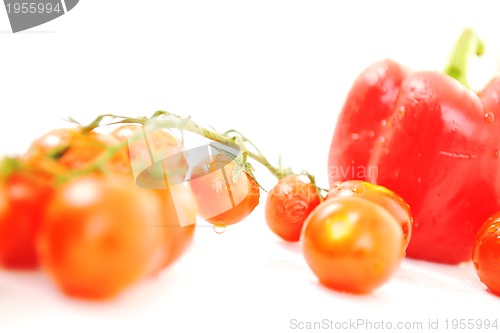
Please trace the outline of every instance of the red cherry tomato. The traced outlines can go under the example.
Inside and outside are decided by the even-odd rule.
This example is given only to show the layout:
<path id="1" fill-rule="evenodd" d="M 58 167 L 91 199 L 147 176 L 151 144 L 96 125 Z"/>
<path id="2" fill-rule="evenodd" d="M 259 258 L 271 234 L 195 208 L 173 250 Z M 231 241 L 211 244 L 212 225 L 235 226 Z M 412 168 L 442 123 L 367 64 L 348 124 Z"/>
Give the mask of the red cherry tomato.
<path id="1" fill-rule="evenodd" d="M 381 206 L 361 197 L 353 196 L 338 197 L 323 201 L 309 216 L 305 223 L 302 236 L 303 244 L 303 251 L 306 261 L 321 283 L 332 289 L 354 293 L 369 293 L 389 279 L 398 266 L 403 256 L 401 249 L 401 245 L 403 241 L 403 233 L 399 224 L 396 220 L 386 209 Z"/>
<path id="2" fill-rule="evenodd" d="M 403 232 L 403 241 L 402 248 L 404 253 L 411 239 L 413 220 L 409 205 L 400 197 L 392 191 L 382 186 L 363 181 L 355 180 L 350 181 L 334 183 L 332 188 L 327 197 L 327 199 L 342 196 L 358 196 L 364 198 L 384 207 L 400 224 Z"/>
<path id="3" fill-rule="evenodd" d="M 249 215 L 257 205 L 259 203 L 260 191 L 258 184 L 246 173 L 242 172 L 235 182 L 233 176 L 235 165 L 229 158 L 221 154 L 219 154 L 203 160 L 193 168 L 191 175 L 190 185 L 196 198 L 199 214 L 206 221 L 215 225 L 231 225 L 239 222 Z"/>
<path id="4" fill-rule="evenodd" d="M 480 279 L 488 288 L 493 293 L 500 296 L 500 212 L 495 214 L 486 221 L 479 230 L 474 245 L 472 257 L 476 271 Z"/>
<path id="5" fill-rule="evenodd" d="M 38 241 L 38 248 L 42 266 L 61 289 L 70 296 L 96 299 L 112 297 L 144 276 L 154 260 L 154 255 L 163 242 L 162 232 L 153 226 L 162 224 L 161 202 L 155 192 L 139 188 L 124 176 L 107 176 L 94 174 L 72 180 L 58 189 L 48 207 L 42 223 Z"/>
<path id="6" fill-rule="evenodd" d="M 16 171 L 8 176 L 3 186 L 0 186 L 0 265 L 7 268 L 14 269 L 32 269 L 38 267 L 38 257 L 35 247 L 35 239 L 41 224 L 42 216 L 45 208 L 53 192 L 53 188 L 49 183 L 32 173 L 21 173 Z"/>
<path id="7" fill-rule="evenodd" d="M 321 199 L 316 187 L 312 184 L 303 182 L 296 175 L 292 175 L 280 179 L 277 185 L 269 191 L 266 202 L 265 211 L 266 222 L 271 230 L 286 241 L 295 242 L 299 241 L 302 228 L 304 222 L 312 210 L 320 203 Z"/>

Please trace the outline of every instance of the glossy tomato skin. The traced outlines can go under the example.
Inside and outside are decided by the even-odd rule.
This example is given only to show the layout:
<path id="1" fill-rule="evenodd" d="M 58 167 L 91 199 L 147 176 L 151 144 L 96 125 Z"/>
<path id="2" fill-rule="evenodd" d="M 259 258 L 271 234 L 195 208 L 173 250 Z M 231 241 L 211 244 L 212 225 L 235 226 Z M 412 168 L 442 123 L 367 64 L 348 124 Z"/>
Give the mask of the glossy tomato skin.
<path id="1" fill-rule="evenodd" d="M 162 223 L 161 202 L 154 192 L 137 187 L 129 178 L 122 176 L 107 176 L 94 174 L 72 180 L 58 189 L 47 209 L 38 238 L 38 249 L 42 266 L 63 292 L 74 297 L 97 299 L 111 298 L 145 275 L 158 248 L 162 243 L 162 233 L 152 226 Z"/>
<path id="2" fill-rule="evenodd" d="M 13 269 L 34 269 L 38 267 L 39 262 L 35 244 L 35 240 L 40 227 L 44 211 L 54 191 L 52 184 L 32 173 L 26 173 L 14 172 L 8 176 L 4 184 L 0 188 L 0 265 L 6 268 Z"/>
<path id="3" fill-rule="evenodd" d="M 173 187 L 168 190 L 159 190 L 154 192 L 160 197 L 162 219 L 161 224 L 157 226 L 162 236 L 162 242 L 155 255 L 156 259 L 149 270 L 149 275 L 155 275 L 175 262 L 187 251 L 193 240 L 196 224 L 196 217 L 197 209 L 194 196 L 189 187 L 183 185 Z"/>
<path id="4" fill-rule="evenodd" d="M 472 259 L 477 273 L 480 279 L 488 288 L 488 290 L 497 295 L 500 296 L 500 213 L 496 213 L 485 222 L 479 230 L 476 239 L 472 254 Z"/>
<path id="5" fill-rule="evenodd" d="M 303 252 L 307 263 L 323 285 L 335 290 L 361 294 L 369 293 L 387 281 L 395 271 L 403 257 L 401 250 L 403 235 L 400 225 L 386 209 L 364 198 L 353 196 L 332 198 L 321 203 L 309 216 L 303 228 L 302 240 Z"/>
<path id="6" fill-rule="evenodd" d="M 335 197 L 358 196 L 368 200 L 385 208 L 399 223 L 403 232 L 403 239 L 402 250 L 404 254 L 411 239 L 413 224 L 413 219 L 410 207 L 401 197 L 394 192 L 382 186 L 363 181 L 355 180 L 350 181 L 340 182 L 334 183 L 326 199 L 330 199 Z"/>
<path id="7" fill-rule="evenodd" d="M 277 185 L 270 190 L 267 196 L 265 210 L 265 216 L 267 224 L 274 233 L 283 239 L 290 242 L 295 242 L 299 241 L 303 224 L 310 213 L 321 201 L 321 197 L 317 189 L 313 184 L 302 182 L 296 175 L 291 175 L 280 179 Z"/>
<path id="8" fill-rule="evenodd" d="M 241 221 L 250 214 L 259 202 L 260 194 L 260 189 L 258 185 L 247 173 L 242 172 L 235 182 L 232 175 L 235 169 L 235 164 L 228 158 L 221 153 L 203 160 L 193 168 L 189 182 L 195 196 L 199 212 L 199 216 L 208 222 L 217 225 L 229 225 L 237 223 Z"/>

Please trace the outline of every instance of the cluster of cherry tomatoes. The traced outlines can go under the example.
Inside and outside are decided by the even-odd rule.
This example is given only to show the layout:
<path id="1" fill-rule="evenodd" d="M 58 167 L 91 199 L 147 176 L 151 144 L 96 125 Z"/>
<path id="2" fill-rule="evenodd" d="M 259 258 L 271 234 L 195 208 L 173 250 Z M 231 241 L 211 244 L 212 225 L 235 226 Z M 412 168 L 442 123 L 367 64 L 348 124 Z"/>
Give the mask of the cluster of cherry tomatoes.
<path id="1" fill-rule="evenodd" d="M 335 183 L 324 200 L 314 184 L 304 182 L 295 176 L 288 176 L 281 179 L 277 185 L 269 192 L 266 204 L 266 221 L 272 231 L 286 241 L 294 242 L 301 241 L 303 253 L 308 264 L 321 283 L 328 287 L 336 290 L 362 294 L 371 292 L 389 279 L 405 256 L 406 249 L 411 239 L 413 220 L 409 205 L 399 196 L 385 187 L 358 180 Z M 500 295 L 500 212 L 487 220 L 477 234 L 472 259 L 479 277 L 492 293 Z"/>
<path id="2" fill-rule="evenodd" d="M 333 289 L 355 293 L 368 293 L 387 281 L 404 257 L 406 248 L 410 240 L 412 225 L 412 217 L 409 206 L 393 192 L 383 187 L 360 181 L 349 181 L 335 184 L 325 199 L 321 198 L 320 193 L 314 185 L 303 182 L 295 176 L 284 177 L 269 193 L 266 204 L 266 220 L 271 230 L 287 241 L 302 241 L 303 253 L 308 264 L 321 283 Z"/>
<path id="3" fill-rule="evenodd" d="M 0 265 L 7 269 L 43 269 L 63 292 L 74 297 L 97 299 L 112 297 L 143 277 L 155 275 L 178 259 L 187 249 L 193 238 L 198 207 L 202 217 L 208 206 L 217 200 L 216 188 L 210 185 L 220 180 L 208 172 L 215 161 L 202 161 L 192 172 L 192 178 L 198 172 L 200 177 L 190 186 L 183 184 L 166 189 L 154 189 L 137 186 L 131 167 L 149 155 L 141 141 L 129 141 L 131 134 L 141 130 L 141 125 L 122 125 L 106 135 L 83 127 L 53 130 L 34 141 L 22 156 L 3 158 L 0 169 Z M 185 177 L 187 166 L 181 145 L 169 132 L 159 129 L 148 134 L 148 148 L 179 157 L 170 161 L 167 168 L 181 170 L 180 178 Z M 246 217 L 244 211 L 258 204 L 259 188 L 253 191 L 244 193 L 248 199 L 242 200 L 243 210 L 235 210 L 231 216 L 214 217 L 214 222 L 233 223 Z M 251 178 L 243 176 L 234 182 L 229 180 L 227 186 L 237 196 L 238 189 L 250 185 Z M 225 167 L 230 175 L 235 163 L 227 160 Z M 140 180 L 153 182 L 156 175 L 150 174 Z"/>

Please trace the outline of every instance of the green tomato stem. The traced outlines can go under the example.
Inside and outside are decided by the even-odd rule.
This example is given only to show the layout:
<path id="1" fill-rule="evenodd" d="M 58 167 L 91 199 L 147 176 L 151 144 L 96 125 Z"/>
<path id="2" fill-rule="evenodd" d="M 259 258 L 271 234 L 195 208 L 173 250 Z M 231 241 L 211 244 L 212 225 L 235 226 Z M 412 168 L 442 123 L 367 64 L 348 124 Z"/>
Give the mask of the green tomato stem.
<path id="1" fill-rule="evenodd" d="M 282 178 L 293 173 L 290 168 L 276 167 L 271 164 L 268 160 L 252 142 L 235 130 L 231 130 L 225 133 L 220 133 L 200 126 L 189 118 L 184 118 L 170 112 L 159 110 L 153 114 L 150 118 L 144 117 L 134 118 L 118 116 L 111 114 L 107 114 L 99 116 L 88 125 L 83 127 L 83 129 L 89 131 L 99 126 L 105 118 L 109 118 L 118 120 L 110 124 L 118 124 L 135 123 L 143 125 L 152 121 L 158 121 L 162 128 L 173 128 L 190 132 L 201 136 L 216 142 L 228 145 L 234 144 L 239 147 L 243 166 L 246 166 L 247 156 L 256 161 L 268 169 L 270 173 L 278 179 Z M 255 148 L 256 152 L 251 151 L 247 149 L 245 142 L 247 142 Z M 245 171 L 253 177 L 249 168 L 244 167 Z"/>
<path id="2" fill-rule="evenodd" d="M 243 153 L 243 162 L 246 162 L 246 155 L 266 167 L 278 180 L 284 176 L 284 172 L 279 168 L 273 166 L 261 152 L 256 149 L 257 153 L 248 150 L 244 143 L 244 136 L 243 136 L 235 131 L 230 131 L 223 134 L 202 127 L 191 120 L 183 118 L 175 114 L 165 111 L 157 111 L 152 118 L 162 116 L 171 117 L 175 119 L 180 126 L 174 126 L 170 127 L 188 131 L 204 137 L 211 140 L 224 144 L 236 144 L 239 148 L 242 155 Z M 229 135 L 229 133 L 234 133 L 233 135 Z M 177 122 L 173 122 L 174 125 Z"/>

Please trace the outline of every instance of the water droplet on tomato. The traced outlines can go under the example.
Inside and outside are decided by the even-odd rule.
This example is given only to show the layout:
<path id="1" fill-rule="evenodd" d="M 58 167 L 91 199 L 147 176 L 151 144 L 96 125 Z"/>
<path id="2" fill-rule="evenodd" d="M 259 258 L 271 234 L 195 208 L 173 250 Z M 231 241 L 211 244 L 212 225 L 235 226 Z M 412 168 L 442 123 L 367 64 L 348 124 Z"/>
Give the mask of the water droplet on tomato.
<path id="1" fill-rule="evenodd" d="M 406 224 L 404 224 L 402 230 L 403 228 L 403 234 L 405 240 L 408 237 L 409 233 L 409 227 L 410 223 Z"/>
<path id="2" fill-rule="evenodd" d="M 332 190 L 337 191 L 337 192 L 342 190 L 343 188 L 342 182 L 337 182 L 333 184 L 332 189 Z"/>
<path id="3" fill-rule="evenodd" d="M 221 234 L 225 232 L 227 227 L 225 224 L 214 224 L 213 227 L 214 232 L 218 233 L 216 234 Z"/>
<path id="4" fill-rule="evenodd" d="M 384 118 L 380 123 L 381 127 L 385 127 L 387 124 L 387 122 Z"/>
<path id="5" fill-rule="evenodd" d="M 421 177 L 418 177 L 417 181 L 419 185 L 420 183 L 421 185 L 422 180 Z"/>
<path id="6" fill-rule="evenodd" d="M 499 158 L 500 154 L 499 150 L 495 149 L 493 152 L 493 157 L 495 158 Z"/>
<path id="7" fill-rule="evenodd" d="M 354 194 L 359 195 L 363 195 L 365 193 L 365 189 L 366 190 L 364 185 L 363 184 L 359 184 L 357 185 L 351 189 Z"/>
<path id="8" fill-rule="evenodd" d="M 494 121 L 494 114 L 491 112 L 486 112 L 484 115 L 484 120 L 488 123 L 493 123 Z"/>
<path id="9" fill-rule="evenodd" d="M 368 137 L 373 138 L 375 135 L 374 131 L 370 131 L 367 133 Z"/>
<path id="10" fill-rule="evenodd" d="M 359 138 L 359 134 L 355 133 L 353 133 L 351 134 L 351 138 L 353 141 L 357 141 Z"/>

